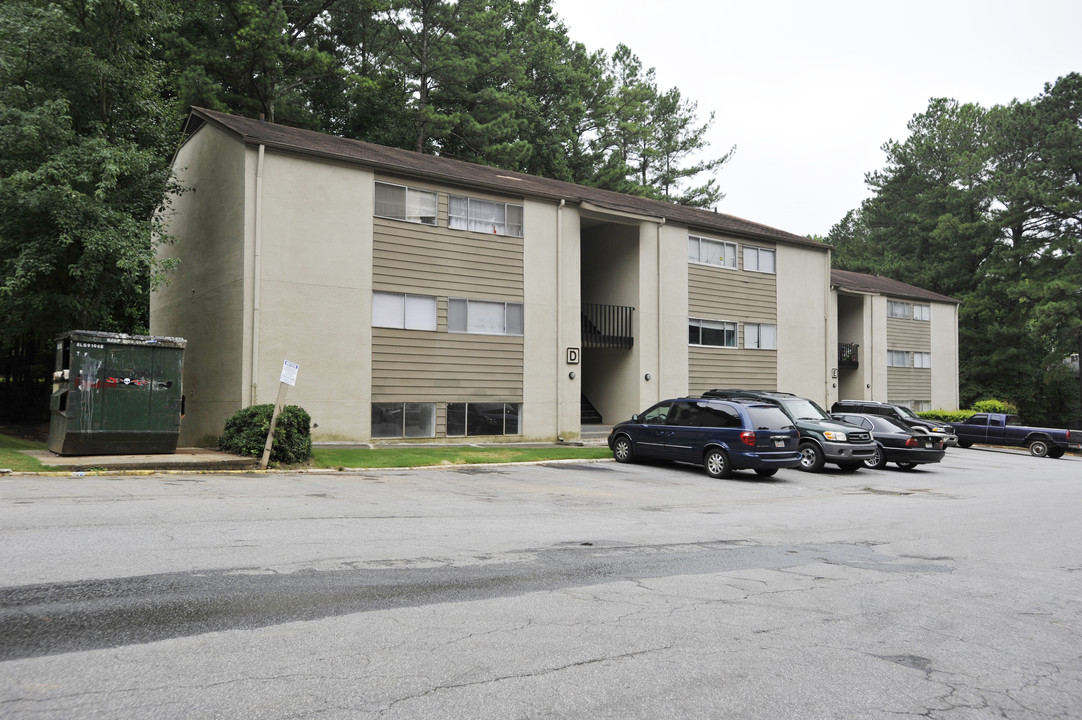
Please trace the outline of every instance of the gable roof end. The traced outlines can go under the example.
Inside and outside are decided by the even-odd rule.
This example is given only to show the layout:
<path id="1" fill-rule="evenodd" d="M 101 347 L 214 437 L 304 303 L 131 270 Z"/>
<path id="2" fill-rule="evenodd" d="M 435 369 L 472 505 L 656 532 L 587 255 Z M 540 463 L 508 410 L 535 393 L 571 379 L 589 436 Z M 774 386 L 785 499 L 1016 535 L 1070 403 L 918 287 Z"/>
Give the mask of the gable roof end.
<path id="1" fill-rule="evenodd" d="M 930 301 L 957 304 L 961 303 L 956 299 L 895 280 L 881 276 L 842 270 L 831 269 L 831 287 L 840 290 L 863 294 L 872 294 L 904 299 Z"/>

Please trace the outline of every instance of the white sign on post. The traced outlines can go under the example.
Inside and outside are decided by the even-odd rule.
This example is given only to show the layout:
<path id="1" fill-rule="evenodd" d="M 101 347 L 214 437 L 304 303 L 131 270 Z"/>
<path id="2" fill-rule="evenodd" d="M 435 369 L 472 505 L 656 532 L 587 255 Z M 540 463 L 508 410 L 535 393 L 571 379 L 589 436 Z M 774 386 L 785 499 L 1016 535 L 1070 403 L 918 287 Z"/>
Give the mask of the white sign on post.
<path id="1" fill-rule="evenodd" d="M 280 381 L 290 386 L 295 386 L 299 368 L 298 364 L 286 360 L 284 362 L 281 374 Z"/>

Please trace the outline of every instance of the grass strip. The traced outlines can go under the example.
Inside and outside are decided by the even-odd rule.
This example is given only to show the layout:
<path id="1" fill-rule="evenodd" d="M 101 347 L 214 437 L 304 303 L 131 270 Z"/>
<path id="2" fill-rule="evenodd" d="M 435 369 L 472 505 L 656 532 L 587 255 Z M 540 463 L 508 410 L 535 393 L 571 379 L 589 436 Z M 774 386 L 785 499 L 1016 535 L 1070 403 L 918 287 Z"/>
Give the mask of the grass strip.
<path id="1" fill-rule="evenodd" d="M 42 464 L 37 459 L 23 453 L 22 450 L 45 450 L 47 446 L 43 443 L 12 436 L 0 434 L 0 468 L 11 470 L 17 472 L 41 472 L 58 470 L 59 468 Z"/>
<path id="2" fill-rule="evenodd" d="M 540 461 L 570 459 L 599 459 L 612 457 L 607 447 L 508 447 L 503 446 L 469 447 L 447 446 L 449 447 L 399 448 L 313 448 L 311 466 L 323 468 L 379 468 L 412 467 Z"/>

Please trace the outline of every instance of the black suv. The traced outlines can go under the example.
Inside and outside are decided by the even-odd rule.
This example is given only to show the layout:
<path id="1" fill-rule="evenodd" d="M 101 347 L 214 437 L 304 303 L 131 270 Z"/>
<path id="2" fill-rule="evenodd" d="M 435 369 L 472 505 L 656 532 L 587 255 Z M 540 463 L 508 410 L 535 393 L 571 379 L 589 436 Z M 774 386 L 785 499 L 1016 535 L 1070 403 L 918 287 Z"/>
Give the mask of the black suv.
<path id="1" fill-rule="evenodd" d="M 955 446 L 959 443 L 953 427 L 949 424 L 922 418 L 907 407 L 895 404 L 861 400 L 842 400 L 832 404 L 831 413 L 856 413 L 882 415 L 896 419 L 911 427 L 924 430 L 928 433 L 938 437 L 944 441 L 946 445 Z"/>
<path id="2" fill-rule="evenodd" d="M 857 469 L 867 460 L 872 459 L 878 447 L 867 430 L 849 423 L 833 419 L 813 401 L 788 393 L 728 388 L 708 390 L 703 396 L 729 399 L 744 398 L 760 400 L 777 406 L 794 422 L 800 434 L 799 447 L 801 454 L 800 469 L 810 472 L 820 472 L 826 462 L 836 464 L 841 469 L 849 471 Z"/>

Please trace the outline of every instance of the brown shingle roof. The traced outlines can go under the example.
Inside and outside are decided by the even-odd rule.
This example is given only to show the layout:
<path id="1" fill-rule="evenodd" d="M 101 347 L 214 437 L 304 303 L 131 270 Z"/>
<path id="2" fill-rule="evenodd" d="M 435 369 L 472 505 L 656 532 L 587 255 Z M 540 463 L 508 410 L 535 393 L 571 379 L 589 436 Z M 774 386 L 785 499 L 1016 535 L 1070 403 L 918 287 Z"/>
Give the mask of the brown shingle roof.
<path id="1" fill-rule="evenodd" d="M 658 218 L 700 229 L 751 239 L 759 239 L 828 249 L 825 243 L 733 216 L 605 190 L 404 150 L 246 118 L 201 108 L 191 108 L 188 134 L 193 133 L 202 122 L 210 122 L 235 134 L 248 144 L 261 144 L 285 151 L 360 164 L 388 172 L 411 174 L 442 181 L 469 185 L 496 191 L 557 202 L 563 198 L 570 204 L 588 203 L 607 209 Z"/>
<path id="2" fill-rule="evenodd" d="M 834 269 L 831 273 L 831 285 L 836 288 L 854 292 L 875 294 L 904 299 L 932 301 L 959 304 L 960 301 L 953 298 L 881 276 Z"/>

